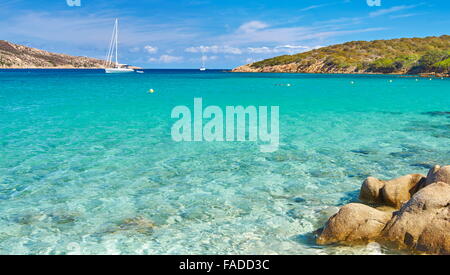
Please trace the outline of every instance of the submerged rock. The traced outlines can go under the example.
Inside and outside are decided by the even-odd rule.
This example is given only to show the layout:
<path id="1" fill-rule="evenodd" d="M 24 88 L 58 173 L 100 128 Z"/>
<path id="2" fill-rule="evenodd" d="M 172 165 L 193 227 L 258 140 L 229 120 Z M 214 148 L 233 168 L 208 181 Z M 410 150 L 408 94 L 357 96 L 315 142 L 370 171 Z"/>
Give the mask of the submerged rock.
<path id="1" fill-rule="evenodd" d="M 363 183 L 360 192 L 360 199 L 365 202 L 370 203 L 384 204 L 399 208 L 404 203 L 410 199 L 412 195 L 424 185 L 425 181 L 425 176 L 420 174 L 410 174 L 393 180 L 385 181 L 372 177 L 367 178 Z"/>
<path id="2" fill-rule="evenodd" d="M 401 208 L 401 210 L 395 213 L 393 218 L 387 225 L 383 232 L 382 236 L 385 240 L 395 244 L 400 248 L 407 248 L 422 252 L 434 254 L 450 254 L 450 185 L 439 181 L 424 188 L 414 195 L 412 199 Z"/>
<path id="3" fill-rule="evenodd" d="M 122 221 L 114 226 L 107 229 L 103 232 L 101 233 L 103 234 L 107 233 L 108 234 L 115 234 L 121 232 L 134 232 L 142 234 L 149 235 L 153 234 L 154 230 L 156 226 L 153 222 L 146 218 L 142 217 L 136 217 L 134 218 L 129 218 Z"/>
<path id="4" fill-rule="evenodd" d="M 416 163 L 410 164 L 410 166 L 422 168 L 429 169 L 433 168 L 433 165 L 428 163 L 422 162 L 418 162 L 420 163 Z"/>
<path id="5" fill-rule="evenodd" d="M 446 111 L 433 111 L 429 112 L 423 112 L 422 114 L 433 116 L 445 116 L 450 117 L 450 112 Z"/>
<path id="6" fill-rule="evenodd" d="M 364 155 L 368 155 L 372 153 L 371 151 L 367 150 L 351 150 L 352 153 Z"/>
<path id="7" fill-rule="evenodd" d="M 141 217 L 139 217 L 135 218 L 125 219 L 121 225 L 120 224 L 120 229 L 123 230 L 133 230 L 139 233 L 146 234 L 151 234 L 156 226 L 153 222 L 145 218 Z"/>
<path id="8" fill-rule="evenodd" d="M 371 207 L 362 204 L 353 203 L 343 206 L 338 213 L 331 217 L 321 232 L 317 239 L 317 243 L 321 245 L 332 244 L 348 244 L 348 245 L 365 243 L 376 240 L 385 226 L 392 216 L 390 213 L 380 211 Z"/>
<path id="9" fill-rule="evenodd" d="M 296 197 L 292 200 L 296 203 L 303 203 L 307 201 L 303 198 L 301 197 Z"/>

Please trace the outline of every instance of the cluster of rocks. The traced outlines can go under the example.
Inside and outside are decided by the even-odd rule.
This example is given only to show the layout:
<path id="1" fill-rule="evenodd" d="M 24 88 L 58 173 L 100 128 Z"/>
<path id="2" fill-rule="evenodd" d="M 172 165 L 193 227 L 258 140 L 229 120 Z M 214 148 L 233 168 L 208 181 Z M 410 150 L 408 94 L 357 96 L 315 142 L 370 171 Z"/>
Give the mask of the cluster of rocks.
<path id="1" fill-rule="evenodd" d="M 450 254 L 450 166 L 435 166 L 429 172 L 427 176 L 416 174 L 407 175 L 393 180 L 385 181 L 370 177 L 366 179 L 362 185 L 360 193 L 360 200 L 366 204 L 351 203 L 342 207 L 339 212 L 331 217 L 323 228 L 318 230 L 316 242 L 321 245 L 335 244 L 348 245 L 359 245 L 371 242 L 377 242 L 396 249 L 408 249 L 414 253 L 433 254 Z"/>

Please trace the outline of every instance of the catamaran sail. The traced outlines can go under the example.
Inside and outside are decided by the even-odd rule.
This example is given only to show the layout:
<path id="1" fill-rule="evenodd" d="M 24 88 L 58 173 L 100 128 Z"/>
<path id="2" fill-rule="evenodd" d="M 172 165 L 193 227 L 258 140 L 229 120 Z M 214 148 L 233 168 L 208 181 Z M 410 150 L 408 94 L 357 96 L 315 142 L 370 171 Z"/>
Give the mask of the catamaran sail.
<path id="1" fill-rule="evenodd" d="M 118 19 L 116 19 L 110 44 L 108 52 L 106 59 L 105 70 L 106 73 L 130 73 L 135 71 L 132 69 L 127 68 L 123 68 L 119 67 L 121 66 L 118 62 L 118 27 L 119 29 Z M 115 62 L 113 62 L 113 56 L 115 56 Z"/>

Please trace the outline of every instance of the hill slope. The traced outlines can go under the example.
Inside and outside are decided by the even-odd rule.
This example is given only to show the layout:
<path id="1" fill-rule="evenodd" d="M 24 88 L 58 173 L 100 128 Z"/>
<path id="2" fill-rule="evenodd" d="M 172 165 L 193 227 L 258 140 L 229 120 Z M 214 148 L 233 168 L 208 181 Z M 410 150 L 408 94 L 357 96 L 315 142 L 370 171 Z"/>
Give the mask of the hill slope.
<path id="1" fill-rule="evenodd" d="M 321 48 L 306 52 L 293 55 L 286 55 L 273 58 L 235 68 L 233 72 L 286 72 L 309 73 L 384 73 L 407 74 L 433 73 L 446 74 L 450 73 L 450 35 L 444 35 L 439 37 L 413 38 L 405 38 L 388 40 L 364 41 L 356 41 L 344 43 Z"/>
<path id="2" fill-rule="evenodd" d="M 62 54 L 51 53 L 46 51 L 15 44 L 0 39 L 0 68 L 99 68 L 104 67 L 104 61 L 97 59 L 85 57 L 78 57 Z"/>

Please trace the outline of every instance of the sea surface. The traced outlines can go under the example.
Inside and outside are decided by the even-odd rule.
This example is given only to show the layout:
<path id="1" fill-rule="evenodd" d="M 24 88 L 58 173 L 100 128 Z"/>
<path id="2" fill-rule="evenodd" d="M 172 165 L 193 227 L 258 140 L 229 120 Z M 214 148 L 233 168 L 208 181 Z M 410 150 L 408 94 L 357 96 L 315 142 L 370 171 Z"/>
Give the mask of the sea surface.
<path id="1" fill-rule="evenodd" d="M 397 253 L 376 244 L 352 248 L 339 246 L 323 247 L 315 245 L 313 234 L 339 206 L 356 200 L 362 181 L 369 176 L 388 179 L 411 173 L 426 173 L 433 164 L 450 165 L 450 80 L 367 75 L 243 74 L 229 73 L 222 70 L 202 72 L 194 70 L 146 70 L 144 74 L 108 75 L 100 71 L 52 70 L 2 70 L 0 74 L 0 254 L 382 254 Z M 278 152 L 262 153 L 255 142 L 173 142 L 171 136 L 171 109 L 178 105 L 192 106 L 195 97 L 202 97 L 204 106 L 280 106 L 280 146 Z"/>

